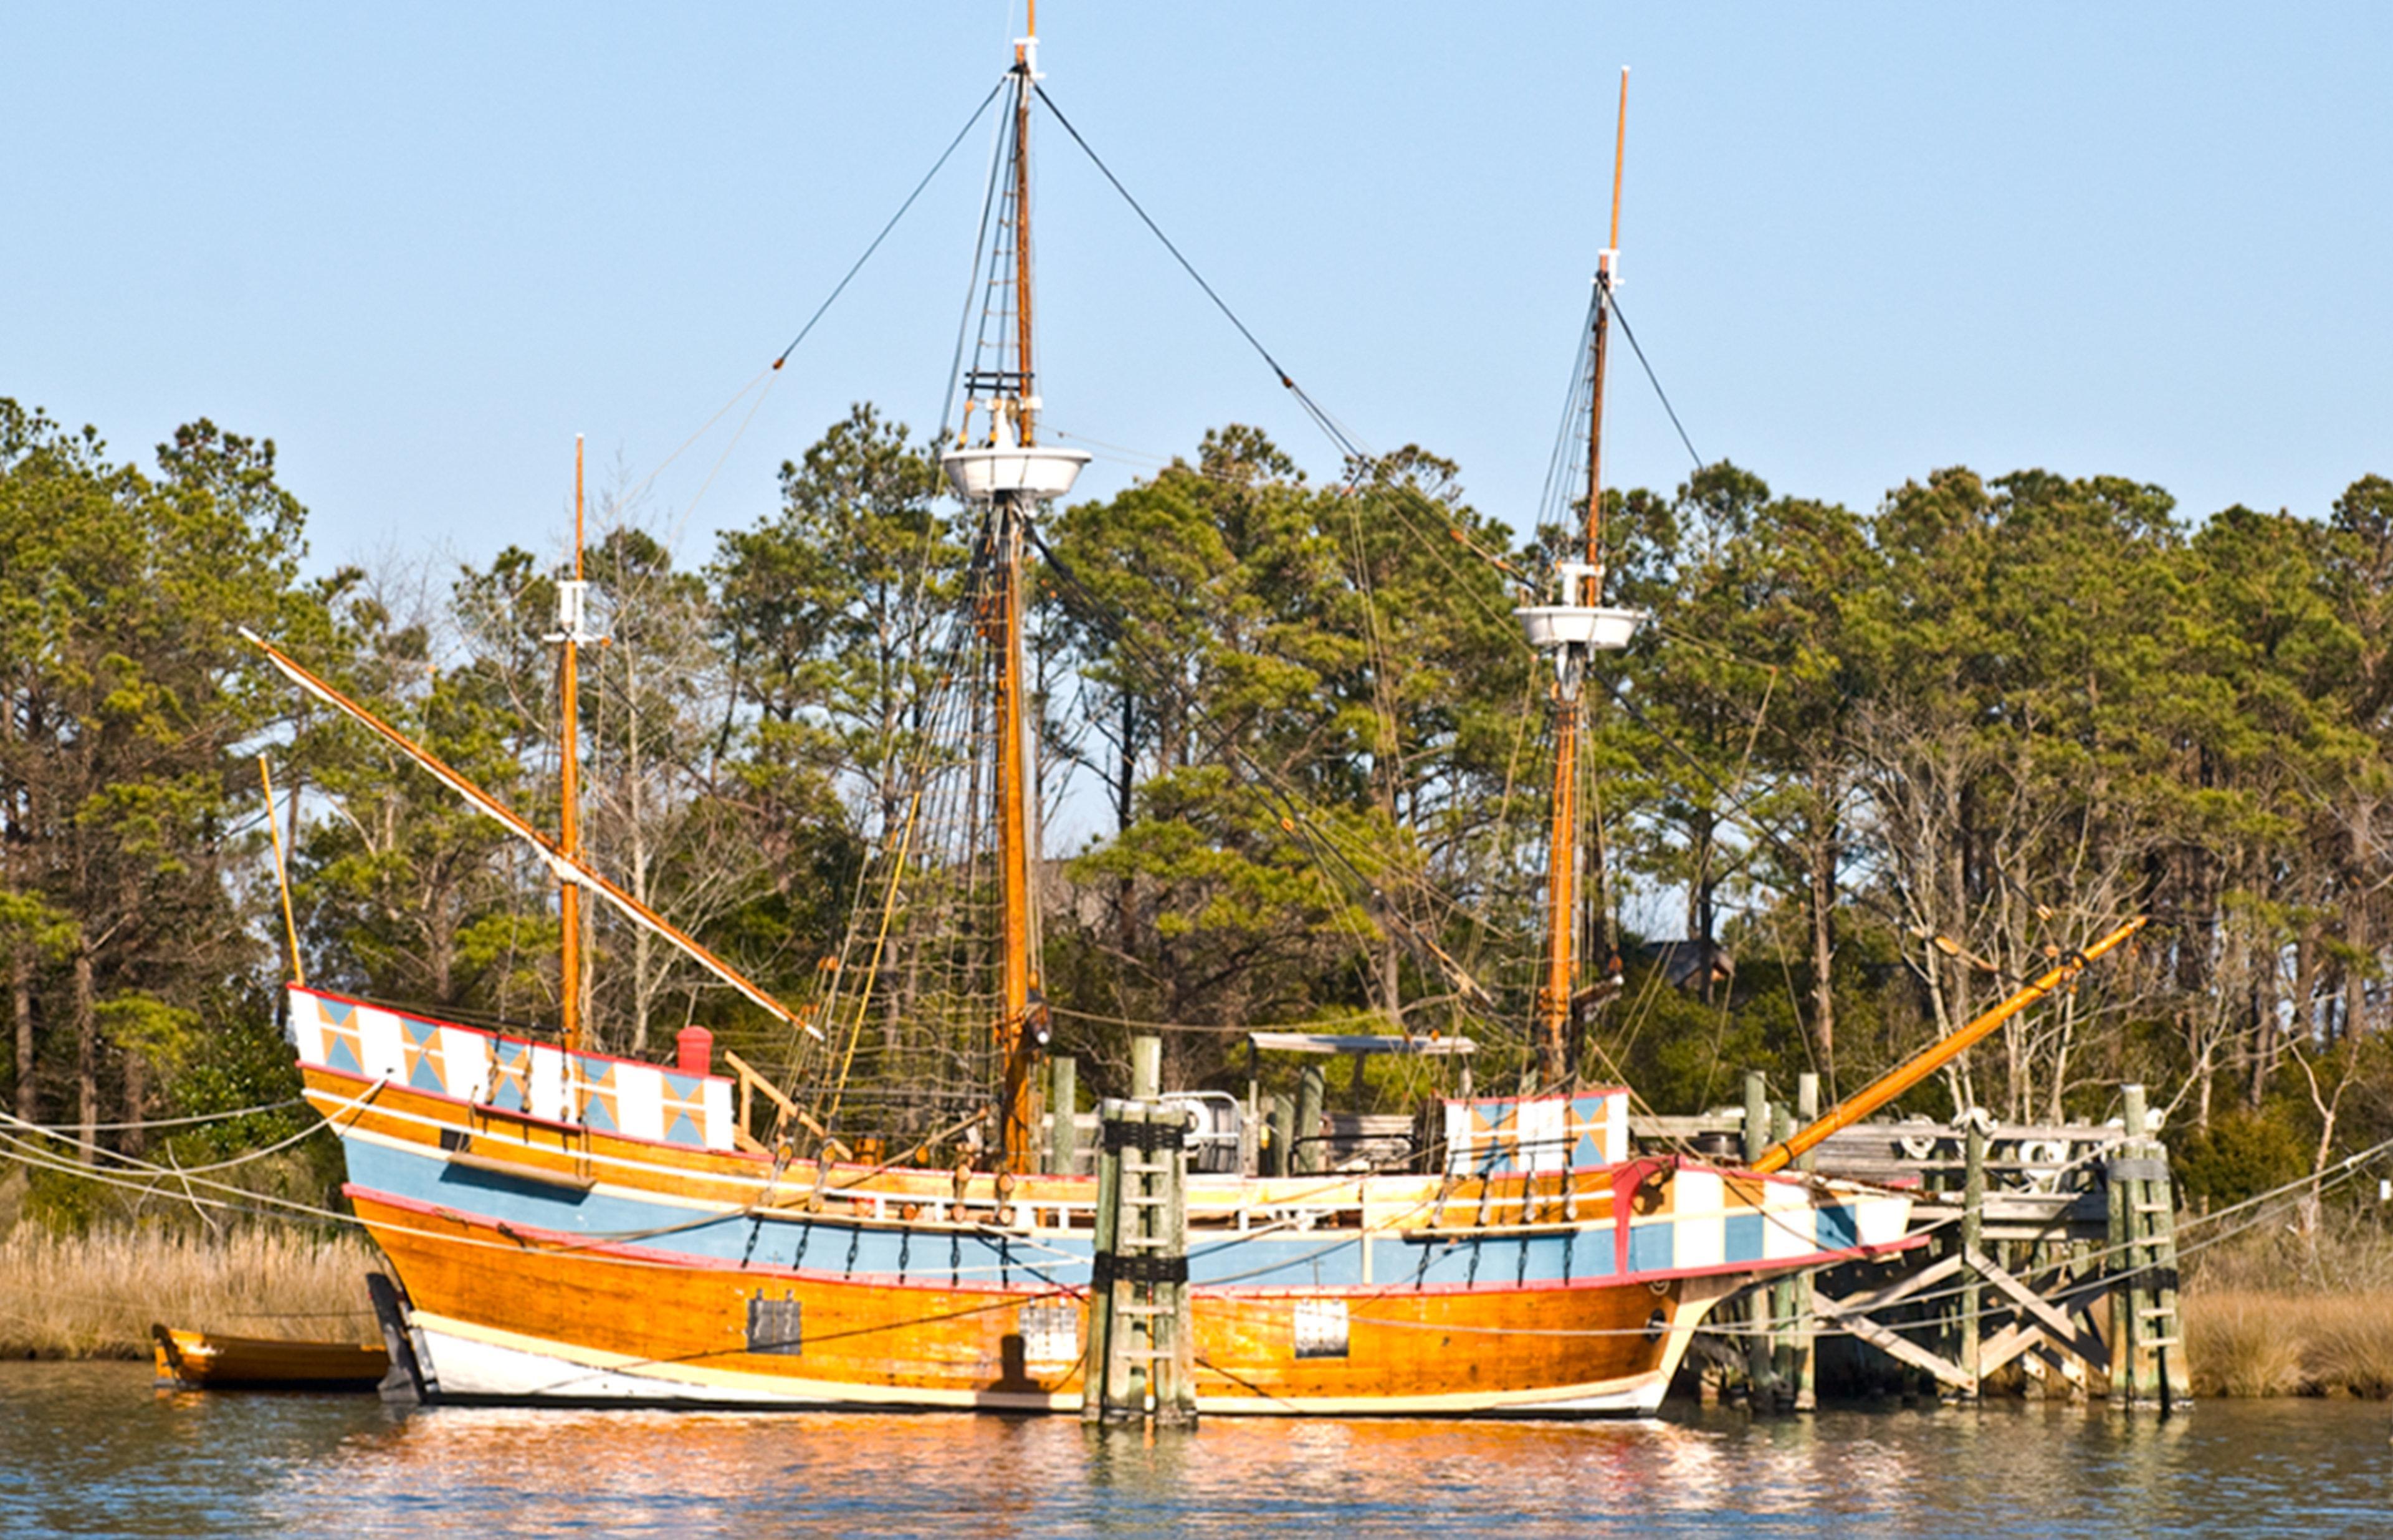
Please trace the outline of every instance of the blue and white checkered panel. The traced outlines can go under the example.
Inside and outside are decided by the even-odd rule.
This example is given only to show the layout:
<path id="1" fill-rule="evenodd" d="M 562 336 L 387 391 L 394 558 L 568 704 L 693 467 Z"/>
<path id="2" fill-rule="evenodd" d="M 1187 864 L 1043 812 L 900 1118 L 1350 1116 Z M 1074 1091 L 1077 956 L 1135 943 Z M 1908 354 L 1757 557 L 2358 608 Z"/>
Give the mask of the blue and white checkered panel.
<path id="1" fill-rule="evenodd" d="M 1871 1197 L 1859 1198 L 1853 1206 L 1857 1208 L 1856 1228 L 1859 1244 L 1873 1246 L 1890 1245 L 1901 1240 L 1908 1229 L 1910 1215 L 1910 1201 L 1903 1197 Z"/>
<path id="2" fill-rule="evenodd" d="M 1448 1100 L 1444 1104 L 1444 1132 L 1446 1153 L 1446 1170 L 1453 1175 L 1480 1175 L 1480 1161 L 1484 1154 L 1471 1104 L 1466 1102 Z"/>
<path id="3" fill-rule="evenodd" d="M 1595 1168 L 1619 1164 L 1629 1157 L 1629 1133 L 1626 1090 L 1614 1090 L 1568 1097 L 1491 1098 L 1444 1103 L 1448 1172 L 1478 1176 Z"/>
<path id="4" fill-rule="evenodd" d="M 724 1151 L 734 1147 L 730 1081 L 715 1076 L 683 1076 L 659 1066 L 589 1055 L 568 1056 L 560 1048 L 502 1039 L 489 1033 L 294 989 L 289 1036 L 301 1064 L 398 1084 L 555 1121 L 577 1121 L 584 1110 L 573 1106 L 575 1088 L 599 1092 L 593 1103 L 603 1112 L 593 1123 L 638 1138 Z"/>
<path id="5" fill-rule="evenodd" d="M 665 1138 L 663 1071 L 652 1066 L 621 1064 L 615 1068 L 616 1110 L 620 1131 L 630 1137 L 660 1142 Z"/>
<path id="6" fill-rule="evenodd" d="M 1757 1204 L 1733 1193 L 1720 1173 L 1681 1169 L 1672 1178 L 1669 1212 L 1630 1221 L 1629 1267 L 1637 1272 L 1687 1272 L 1796 1261 L 1821 1253 L 1894 1244 L 1903 1238 L 1908 1220 L 1909 1202 L 1902 1197 L 1857 1194 L 1816 1195 L 1800 1181 L 1764 1181 Z"/>
<path id="7" fill-rule="evenodd" d="M 325 1025 L 321 1013 L 323 1002 L 312 995 L 294 990 L 287 1017 L 286 1033 L 299 1064 L 321 1066 L 326 1065 Z"/>
<path id="8" fill-rule="evenodd" d="M 1676 1266 L 1674 1242 L 1676 1225 L 1673 1220 L 1666 1217 L 1633 1224 L 1630 1231 L 1629 1265 L 1631 1272 L 1668 1272 Z"/>
<path id="9" fill-rule="evenodd" d="M 1516 1099 L 1501 1098 L 1467 1101 L 1449 1101 L 1445 1103 L 1449 1171 L 1458 1175 L 1491 1176 L 1518 1170 L 1516 1162 L 1521 1103 Z"/>
<path id="10" fill-rule="evenodd" d="M 1614 1090 L 1578 1095 L 1570 1102 L 1573 1142 L 1570 1165 L 1581 1168 L 1615 1165 L 1628 1158 L 1628 1126 L 1626 1090 Z"/>

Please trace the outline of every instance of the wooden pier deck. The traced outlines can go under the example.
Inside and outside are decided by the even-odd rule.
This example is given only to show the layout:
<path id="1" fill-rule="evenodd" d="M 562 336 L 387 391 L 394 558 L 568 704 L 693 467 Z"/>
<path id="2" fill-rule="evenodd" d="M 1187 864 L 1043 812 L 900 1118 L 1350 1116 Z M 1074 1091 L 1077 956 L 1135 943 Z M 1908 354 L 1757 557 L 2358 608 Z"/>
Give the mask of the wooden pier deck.
<path id="1" fill-rule="evenodd" d="M 1979 1116 L 1950 1124 L 1920 1119 L 1867 1123 L 1836 1132 L 1798 1164 L 1824 1174 L 1916 1190 L 1912 1230 L 1930 1241 L 1887 1262 L 1858 1264 L 1757 1286 L 1716 1312 L 1717 1331 L 1696 1364 L 1703 1393 L 1747 1399 L 1757 1408 L 1796 1410 L 1814 1405 L 1820 1388 L 1968 1399 L 1997 1390 L 2174 1406 L 2190 1396 L 2177 1325 L 2173 1183 L 2164 1148 L 2151 1135 L 2141 1087 L 2125 1088 L 2124 1117 L 2110 1124 L 2010 1124 Z M 1752 1157 L 1794 1119 L 1808 1120 L 1812 1088 L 1804 1086 L 1796 1109 L 1771 1105 L 1754 1076 L 1743 1107 L 1690 1117 L 1638 1116 L 1631 1130 L 1641 1149 L 1708 1152 L 1726 1161 Z"/>

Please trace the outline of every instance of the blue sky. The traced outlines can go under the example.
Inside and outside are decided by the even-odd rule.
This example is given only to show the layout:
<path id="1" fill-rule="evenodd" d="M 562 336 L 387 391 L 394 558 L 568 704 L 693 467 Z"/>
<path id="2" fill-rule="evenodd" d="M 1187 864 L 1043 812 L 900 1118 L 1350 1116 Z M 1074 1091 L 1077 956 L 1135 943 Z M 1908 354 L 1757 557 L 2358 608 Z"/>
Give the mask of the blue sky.
<path id="1" fill-rule="evenodd" d="M 1783 489 L 1870 507 L 1887 489 L 1944 464 L 2121 474 L 2164 484 L 2197 515 L 2237 502 L 2317 516 L 2359 474 L 2393 471 L 2392 123 L 2393 8 L 2088 6 L 1140 5 L 1048 0 L 1040 14 L 1049 91 L 1303 385 L 1375 449 L 1415 441 L 1460 462 L 1473 502 L 1508 521 L 1533 517 L 1603 223 L 1616 69 L 1633 65 L 1624 243 L 1626 309 L 1704 455 L 1737 459 Z M 508 541 L 553 550 L 569 505 L 572 434 L 586 431 L 600 483 L 639 484 L 786 343 L 1005 67 L 1018 3 L 831 6 L 12 6 L 0 25 L 0 392 L 99 429 L 129 456 L 196 414 L 280 442 L 285 481 L 310 505 L 317 563 L 430 552 L 482 560 Z M 1259 422 L 1320 475 L 1335 457 L 1265 371 L 1050 124 L 1038 131 L 1040 293 L 1049 424 L 1109 447 L 1082 487 L 1106 492 L 1224 421 Z M 775 504 L 774 469 L 861 398 L 927 431 L 935 424 L 967 270 L 987 137 L 975 136 L 747 419 L 753 395 L 649 484 L 643 514 L 694 562 Z M 1619 480 L 1674 485 L 1688 458 L 1624 353 L 1606 451 Z"/>

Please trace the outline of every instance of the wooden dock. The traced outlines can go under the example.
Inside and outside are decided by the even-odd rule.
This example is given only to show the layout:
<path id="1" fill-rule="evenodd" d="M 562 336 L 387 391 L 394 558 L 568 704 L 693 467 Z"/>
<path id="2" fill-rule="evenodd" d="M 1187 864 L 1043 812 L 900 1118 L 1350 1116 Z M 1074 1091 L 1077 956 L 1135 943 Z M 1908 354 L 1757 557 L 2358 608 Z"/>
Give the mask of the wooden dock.
<path id="1" fill-rule="evenodd" d="M 1969 1399 L 1997 1390 L 2174 1407 L 2190 1395 L 2177 1318 L 2173 1182 L 2164 1147 L 2151 1134 L 2142 1087 L 2129 1086 L 2121 1120 L 2105 1125 L 2000 1123 L 1980 1116 L 1951 1124 L 1916 1120 L 1865 1123 L 1836 1132 L 1798 1164 L 1819 1173 L 1918 1190 L 1912 1226 L 1930 1241 L 1889 1262 L 1855 1264 L 1759 1285 L 1723 1305 L 1699 1368 L 1702 1394 L 1745 1400 L 1759 1409 L 1808 1410 L 1824 1383 L 1836 1390 Z M 1796 1121 L 1808 1121 L 1817 1091 L 1806 1076 L 1794 1108 L 1771 1104 L 1759 1076 L 1751 1076 L 1744 1107 L 1690 1117 L 1636 1117 L 1631 1130 L 1641 1150 L 1709 1153 L 1725 1162 L 1749 1158 Z"/>

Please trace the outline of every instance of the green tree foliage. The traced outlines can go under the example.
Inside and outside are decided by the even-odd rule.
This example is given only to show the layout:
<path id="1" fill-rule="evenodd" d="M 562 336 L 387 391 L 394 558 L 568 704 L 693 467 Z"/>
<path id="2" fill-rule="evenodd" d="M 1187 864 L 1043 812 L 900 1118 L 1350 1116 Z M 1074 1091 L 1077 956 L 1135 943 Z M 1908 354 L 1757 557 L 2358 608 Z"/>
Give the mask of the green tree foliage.
<path id="1" fill-rule="evenodd" d="M 1235 426 L 1208 435 L 1195 463 L 1181 462 L 1107 502 L 1077 505 L 1056 520 L 1051 624 L 1094 690 L 1089 715 L 1105 730 L 1115 833 L 1073 863 L 1072 878 L 1102 896 L 1105 918 L 1065 938 L 1102 960 L 1073 970 L 1076 1003 L 1092 1018 L 1163 1020 L 1229 1027 L 1247 1021 L 1368 1020 L 1418 1031 L 1447 1024 L 1469 972 L 1458 959 L 1491 897 L 1484 844 L 1506 805 L 1529 668 L 1499 576 L 1457 545 L 1502 538 L 1460 500 L 1454 466 L 1409 447 L 1343 488 L 1317 489 L 1260 432 Z M 1200 1076 L 1223 1062 L 1201 1036 L 1175 1041 L 1176 1067 Z"/>
<path id="2" fill-rule="evenodd" d="M 437 1009 L 530 1020 L 554 1008 L 554 983 L 541 970 L 555 950 L 554 919 L 539 898 L 533 868 L 503 831 L 359 724 L 301 701 L 292 757 L 331 814 L 306 824 L 293 859 L 313 980 L 338 990 Z M 529 553 L 507 550 L 486 570 L 465 572 L 438 608 L 419 582 L 346 572 L 325 586 L 332 621 L 314 641 L 322 654 L 301 657 L 371 711 L 521 814 L 554 826 L 533 767 L 542 747 L 531 713 L 542 696 L 541 598 L 555 599 Z M 443 667 L 444 610 L 451 610 L 477 646 Z"/>
<path id="3" fill-rule="evenodd" d="M 1609 593 L 1655 621 L 1589 682 L 1590 801 L 1600 811 L 1627 985 L 1588 1033 L 1586 1073 L 1627 1077 L 1661 1111 L 1720 1103 L 1746 1068 L 1848 1090 L 2132 912 L 2156 916 L 2145 939 L 1913 1097 L 1918 1111 L 1978 1104 L 2016 1118 L 2109 1116 L 2124 1080 L 2153 1085 L 2195 1189 L 2223 1202 L 2393 1132 L 2393 1063 L 2385 1048 L 2393 923 L 2393 482 L 2364 476 L 2318 519 L 2234 508 L 2190 521 L 2160 489 L 2118 477 L 1935 471 L 1861 513 L 1784 492 L 1725 463 L 1668 489 L 1607 493 Z M 250 756 L 271 752 L 291 821 L 294 892 L 311 979 L 346 990 L 541 1027 L 558 1008 L 554 876 L 382 743 L 262 674 L 237 629 L 265 632 L 539 825 L 556 824 L 558 558 L 514 549 L 463 572 L 299 574 L 301 509 L 275 481 L 272 446 L 194 424 L 141 470 L 38 413 L 0 404 L 0 970 L 9 982 L 8 1103 L 20 1117 L 86 1128 L 274 1101 L 289 1083 L 270 1026 L 280 947 Z M 1416 447 L 1317 485 L 1261 432 L 1233 425 L 1132 488 L 1043 516 L 1031 628 L 1049 806 L 1090 832 L 1043 863 L 1044 982 L 1061 1039 L 1107 1086 L 1134 1023 L 1170 1024 L 1175 1079 L 1237 1087 L 1250 1025 L 1471 1034 L 1483 1089 L 1521 1075 L 1536 970 L 1551 691 L 1510 614 L 1568 542 L 1554 529 L 1522 543 L 1464 498 L 1457 467 Z M 983 553 L 925 448 L 863 405 L 782 467 L 778 505 L 693 569 L 610 504 L 586 558 L 602 646 L 582 653 L 583 821 L 592 859 L 789 998 L 842 1004 L 813 1050 L 609 914 L 590 918 L 587 1022 L 601 1045 L 655 1055 L 683 1021 L 713 1024 L 857 1133 L 923 1133 L 986 1093 L 990 885 L 974 748 L 987 740 Z M 1418 1061 L 1352 1089 L 1366 1107 L 1430 1089 Z M 269 1118 L 174 1138 L 208 1154 L 288 1128 Z"/>
<path id="4" fill-rule="evenodd" d="M 113 462 L 95 431 L 69 432 L 39 411 L 0 399 L 0 817 L 5 817 L 5 901 L 0 903 L 10 978 L 16 1107 L 73 1123 L 87 1145 L 101 1121 L 126 1123 L 133 1144 L 206 1034 L 241 1025 L 221 1016 L 223 980 L 255 970 L 258 952 L 235 902 L 233 879 L 242 863 L 239 747 L 267 722 L 274 699 L 238 629 L 272 630 L 306 599 L 294 586 L 304 510 L 275 480 L 273 444 L 228 433 L 202 419 L 159 448 L 154 473 Z"/>

